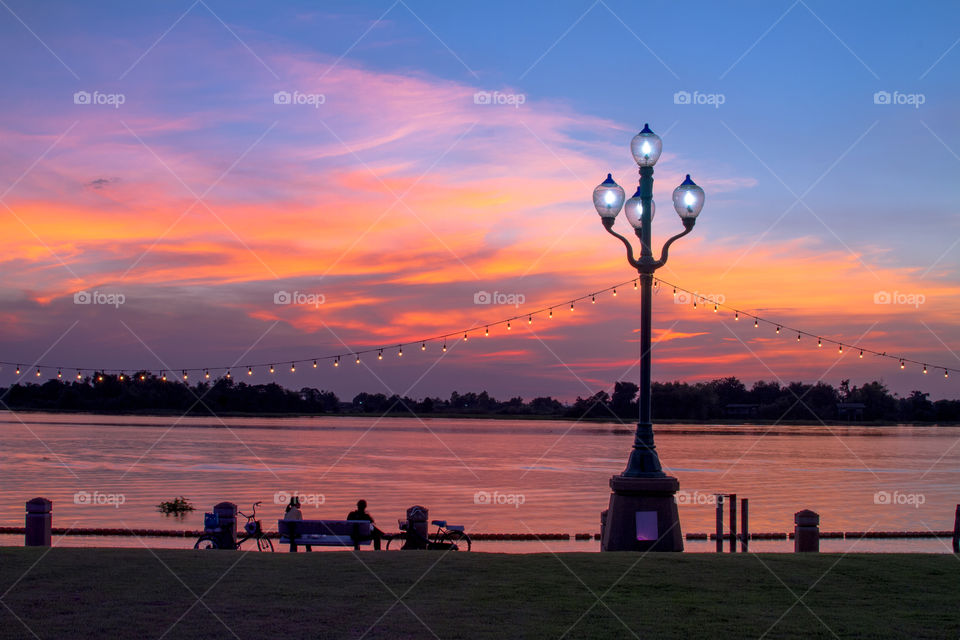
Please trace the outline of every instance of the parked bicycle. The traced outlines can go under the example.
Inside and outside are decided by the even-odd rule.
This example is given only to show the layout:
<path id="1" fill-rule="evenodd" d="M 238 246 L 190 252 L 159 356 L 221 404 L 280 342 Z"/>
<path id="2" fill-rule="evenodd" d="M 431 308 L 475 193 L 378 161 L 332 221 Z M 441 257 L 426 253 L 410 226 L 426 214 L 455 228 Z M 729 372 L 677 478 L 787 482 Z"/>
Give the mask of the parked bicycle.
<path id="1" fill-rule="evenodd" d="M 271 540 L 262 529 L 261 521 L 256 519 L 256 509 L 263 502 L 255 502 L 252 507 L 252 511 L 250 515 L 238 511 L 239 515 L 248 518 L 243 528 L 244 535 L 237 538 L 235 548 L 239 550 L 244 542 L 255 539 L 257 551 L 275 551 Z M 193 549 L 220 549 L 223 540 L 221 527 L 216 514 L 207 513 L 205 519 L 205 532 L 198 538 Z"/>
<path id="2" fill-rule="evenodd" d="M 386 540 L 386 549 L 389 550 L 392 542 L 397 549 L 397 545 L 405 545 L 408 539 L 412 541 L 414 548 L 421 548 L 441 550 L 471 550 L 471 540 L 463 525 L 448 525 L 446 520 L 434 520 L 430 523 L 437 526 L 436 532 L 429 534 L 426 539 L 408 526 L 408 522 L 404 520 L 398 520 L 400 533 L 394 535 Z"/>

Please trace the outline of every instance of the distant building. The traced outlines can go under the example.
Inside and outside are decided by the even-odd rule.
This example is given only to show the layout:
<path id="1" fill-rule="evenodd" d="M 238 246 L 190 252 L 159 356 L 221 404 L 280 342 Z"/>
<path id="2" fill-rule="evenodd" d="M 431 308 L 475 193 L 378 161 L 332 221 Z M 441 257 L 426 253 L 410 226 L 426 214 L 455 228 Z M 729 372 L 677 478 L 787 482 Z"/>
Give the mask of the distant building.
<path id="1" fill-rule="evenodd" d="M 760 405 L 758 404 L 735 404 L 727 404 L 724 408 L 723 413 L 725 417 L 736 418 L 749 418 L 758 417 Z"/>
<path id="2" fill-rule="evenodd" d="M 838 416 L 840 419 L 853 420 L 862 420 L 866 406 L 864 403 L 854 402 L 850 402 L 846 403 L 837 403 Z"/>

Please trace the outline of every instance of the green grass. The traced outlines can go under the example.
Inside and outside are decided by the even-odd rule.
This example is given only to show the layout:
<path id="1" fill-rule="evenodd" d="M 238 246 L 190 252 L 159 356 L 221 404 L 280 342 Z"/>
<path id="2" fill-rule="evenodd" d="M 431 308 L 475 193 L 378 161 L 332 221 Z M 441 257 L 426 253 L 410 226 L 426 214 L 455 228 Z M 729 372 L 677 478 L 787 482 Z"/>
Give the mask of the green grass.
<path id="1" fill-rule="evenodd" d="M 0 559 L 0 638 L 83 638 L 360 638 L 622 638 L 761 638 L 957 638 L 960 633 L 960 563 L 950 555 L 813 554 L 708 555 L 572 554 L 521 555 L 427 552 L 246 553 L 132 549 L 1 548 Z"/>

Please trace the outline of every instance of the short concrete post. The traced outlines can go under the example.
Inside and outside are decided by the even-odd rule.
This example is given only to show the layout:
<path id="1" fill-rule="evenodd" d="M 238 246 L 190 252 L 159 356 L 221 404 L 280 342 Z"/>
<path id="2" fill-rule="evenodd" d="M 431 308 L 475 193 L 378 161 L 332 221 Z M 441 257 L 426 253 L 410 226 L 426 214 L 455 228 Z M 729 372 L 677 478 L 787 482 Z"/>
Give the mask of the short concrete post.
<path id="1" fill-rule="evenodd" d="M 795 514 L 795 531 L 794 535 L 795 545 L 795 552 L 819 552 L 819 526 L 820 518 L 819 514 L 810 510 L 803 510 Z"/>
<path id="2" fill-rule="evenodd" d="M 218 548 L 232 550 L 236 549 L 237 529 L 237 505 L 231 502 L 226 501 L 217 504 L 213 508 L 213 512 L 217 515 L 220 529 L 221 529 L 218 540 Z"/>
<path id="3" fill-rule="evenodd" d="M 25 531 L 25 546 L 51 546 L 52 513 L 52 502 L 42 497 L 38 497 L 26 502 Z"/>

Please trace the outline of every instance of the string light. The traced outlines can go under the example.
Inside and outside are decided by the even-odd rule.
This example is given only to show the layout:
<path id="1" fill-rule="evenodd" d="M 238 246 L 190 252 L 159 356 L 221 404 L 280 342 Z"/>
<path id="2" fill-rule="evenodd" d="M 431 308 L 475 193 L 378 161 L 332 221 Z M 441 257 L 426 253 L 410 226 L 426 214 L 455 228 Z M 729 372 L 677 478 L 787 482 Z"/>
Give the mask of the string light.
<path id="1" fill-rule="evenodd" d="M 167 379 L 165 372 L 166 371 L 162 371 L 161 374 L 161 379 L 162 381 L 166 381 Z"/>
<path id="2" fill-rule="evenodd" d="M 269 371 L 272 375 L 275 371 L 274 366 L 271 364 L 269 368 Z"/>
<path id="3" fill-rule="evenodd" d="M 291 362 L 290 369 L 291 373 L 295 373 L 296 371 L 295 363 Z"/>
<path id="4" fill-rule="evenodd" d="M 739 321 L 739 311 L 735 312 L 735 321 Z"/>
<path id="5" fill-rule="evenodd" d="M 634 280 L 633 284 L 635 291 L 638 289 L 638 280 Z M 657 286 L 659 286 L 658 283 Z"/>
<path id="6" fill-rule="evenodd" d="M 948 370 L 945 369 L 944 372 L 944 378 L 948 378 L 949 377 L 949 373 Z"/>
<path id="7" fill-rule="evenodd" d="M 595 298 L 595 294 L 593 295 L 592 296 L 592 301 L 591 299 L 592 304 L 595 304 L 596 300 Z"/>
<path id="8" fill-rule="evenodd" d="M 141 374 L 140 376 L 140 380 L 143 381 L 144 381 L 146 377 L 145 374 Z"/>
<path id="9" fill-rule="evenodd" d="M 104 378 L 102 374 L 101 374 L 97 376 L 97 380 L 100 382 L 102 382 Z"/>
<path id="10" fill-rule="evenodd" d="M 37 368 L 36 373 L 36 377 L 41 377 L 41 372 L 40 368 Z"/>
<path id="11" fill-rule="evenodd" d="M 511 330 L 511 324 L 508 320 L 507 325 L 507 329 L 508 331 Z"/>
<path id="12" fill-rule="evenodd" d="M 798 331 L 797 337 L 797 341 L 800 342 L 801 338 L 801 335 Z"/>
<path id="13" fill-rule="evenodd" d="M 574 309 L 574 304 L 575 303 L 571 302 L 570 307 L 570 311 L 573 311 Z"/>
<path id="14" fill-rule="evenodd" d="M 466 332 L 464 334 L 463 341 L 467 341 L 468 340 L 468 336 Z"/>
<path id="15" fill-rule="evenodd" d="M 863 350 L 861 349 L 859 353 L 859 358 L 862 359 L 863 359 Z"/>
<path id="16" fill-rule="evenodd" d="M 335 367 L 339 367 L 340 359 L 340 358 L 338 355 L 337 357 L 334 361 L 333 366 Z"/>
<path id="17" fill-rule="evenodd" d="M 442 351 L 445 352 L 447 351 L 447 347 L 445 339 L 442 347 Z"/>
<path id="18" fill-rule="evenodd" d="M 400 346 L 398 352 L 398 357 L 402 357 L 403 353 L 402 346 Z"/>
<path id="19" fill-rule="evenodd" d="M 422 342 L 421 349 L 421 351 L 425 351 L 426 347 L 425 342 Z"/>
<path id="20" fill-rule="evenodd" d="M 697 309 L 697 301 L 696 297 L 693 301 L 693 308 L 696 309 Z"/>
<path id="21" fill-rule="evenodd" d="M 781 328 L 782 327 L 778 326 L 776 328 L 776 334 L 780 335 Z"/>
<path id="22" fill-rule="evenodd" d="M 532 325 L 532 316 L 531 314 L 528 318 L 528 325 Z"/>
<path id="23" fill-rule="evenodd" d="M 901 358 L 900 363 L 900 369 L 902 370 L 905 368 L 905 364 L 903 360 Z"/>
<path id="24" fill-rule="evenodd" d="M 675 286 L 673 289 L 673 297 L 675 298 L 677 294 L 677 291 Z"/>
<path id="25" fill-rule="evenodd" d="M 840 344 L 838 346 L 838 353 L 842 354 L 843 352 L 843 346 L 844 345 Z"/>
<path id="26" fill-rule="evenodd" d="M 15 375 L 19 375 L 21 371 L 21 369 L 19 365 L 17 365 L 15 373 L 17 374 Z"/>
<path id="27" fill-rule="evenodd" d="M 76 375 L 76 379 L 79 380 L 83 379 L 82 378 L 82 375 L 80 371 L 78 370 Z"/>
<path id="28" fill-rule="evenodd" d="M 717 313 L 718 311 L 718 306 L 715 302 L 714 308 L 714 312 Z"/>
<path id="29" fill-rule="evenodd" d="M 927 366 L 925 363 L 923 366 L 923 374 L 927 374 L 928 373 Z"/>
<path id="30" fill-rule="evenodd" d="M 822 347 L 822 342 L 820 338 L 818 338 L 818 347 Z"/>
<path id="31" fill-rule="evenodd" d="M 313 360 L 312 366 L 316 369 L 318 366 L 317 360 Z"/>
<path id="32" fill-rule="evenodd" d="M 248 376 L 252 376 L 253 374 L 253 372 L 252 367 L 248 367 Z"/>
<path id="33" fill-rule="evenodd" d="M 125 380 L 124 379 L 124 375 L 122 371 L 121 372 L 118 378 L 121 381 Z"/>
<path id="34" fill-rule="evenodd" d="M 188 375 L 187 371 L 184 370 L 182 373 L 184 381 L 188 379 Z"/>
<path id="35" fill-rule="evenodd" d="M 617 292 L 615 287 L 612 292 L 612 294 L 615 298 L 617 296 Z"/>
<path id="36" fill-rule="evenodd" d="M 485 336 L 488 337 L 489 337 L 489 327 L 486 327 L 485 330 Z"/>
<path id="37" fill-rule="evenodd" d="M 207 370 L 206 369 L 204 373 L 205 379 L 209 379 L 210 377 L 209 371 Z"/>
<path id="38" fill-rule="evenodd" d="M 552 319 L 553 317 L 553 309 L 551 308 L 549 312 L 549 318 Z"/>
<path id="39" fill-rule="evenodd" d="M 57 378 L 60 379 L 62 378 L 62 373 L 59 369 L 57 373 Z"/>
<path id="40" fill-rule="evenodd" d="M 225 374 L 225 378 L 230 379 L 231 379 L 231 372 L 228 368 Z"/>
<path id="41" fill-rule="evenodd" d="M 359 365 L 360 363 L 360 357 L 358 353 L 356 356 L 356 364 Z"/>
<path id="42" fill-rule="evenodd" d="M 758 320 L 755 316 L 755 319 L 754 328 L 758 328 L 759 324 L 758 325 Z"/>
<path id="43" fill-rule="evenodd" d="M 382 360 L 383 358 L 382 349 L 380 349 L 378 353 L 378 360 Z"/>

